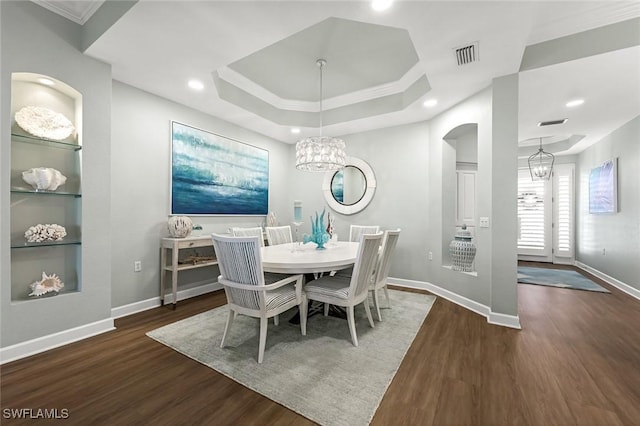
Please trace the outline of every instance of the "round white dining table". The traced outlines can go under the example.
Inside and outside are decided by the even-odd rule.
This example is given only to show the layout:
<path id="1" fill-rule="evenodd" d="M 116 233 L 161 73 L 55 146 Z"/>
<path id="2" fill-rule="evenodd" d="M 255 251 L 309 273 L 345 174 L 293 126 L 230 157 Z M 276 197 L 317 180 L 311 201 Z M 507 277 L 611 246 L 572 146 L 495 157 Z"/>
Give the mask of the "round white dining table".
<path id="1" fill-rule="evenodd" d="M 309 243 L 301 245 L 293 243 L 262 247 L 261 250 L 262 264 L 264 272 L 294 274 L 317 273 L 333 271 L 347 268 L 355 264 L 359 246 L 358 242 L 337 241 L 327 243 L 324 250 L 318 250 L 315 243 Z"/>

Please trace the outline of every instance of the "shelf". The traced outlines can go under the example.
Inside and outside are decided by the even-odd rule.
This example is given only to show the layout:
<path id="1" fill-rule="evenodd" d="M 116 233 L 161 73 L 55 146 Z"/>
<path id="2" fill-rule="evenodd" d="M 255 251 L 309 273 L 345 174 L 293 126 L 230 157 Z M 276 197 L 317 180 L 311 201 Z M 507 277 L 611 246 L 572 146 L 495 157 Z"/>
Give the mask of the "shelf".
<path id="1" fill-rule="evenodd" d="M 80 198 L 82 195 L 78 193 L 74 193 L 59 191 L 55 191 L 39 190 L 29 189 L 13 188 L 9 191 L 12 193 L 19 194 L 28 194 L 43 195 L 64 196 L 68 196 L 78 198 Z"/>
<path id="2" fill-rule="evenodd" d="M 11 137 L 13 142 L 17 142 L 26 143 L 44 146 L 48 146 L 54 148 L 64 149 L 78 151 L 82 149 L 82 146 L 75 143 L 38 138 L 33 136 L 29 136 L 11 133 Z"/>
<path id="3" fill-rule="evenodd" d="M 52 292 L 39 296 L 29 296 L 27 295 L 12 299 L 12 304 L 26 303 L 38 300 L 45 300 L 55 298 L 64 297 L 68 295 L 77 294 L 81 293 L 78 289 L 67 290 L 67 285 L 65 282 L 65 287 L 58 292 Z M 30 289 L 25 291 L 31 291 Z"/>
<path id="4" fill-rule="evenodd" d="M 177 266 L 177 270 L 179 271 L 199 268 L 209 266 L 213 266 L 218 264 L 218 260 L 209 260 L 211 261 L 207 261 L 194 264 L 188 263 L 190 264 L 180 264 Z M 173 267 L 172 265 L 168 265 L 163 268 L 168 271 L 173 271 Z"/>
<path id="5" fill-rule="evenodd" d="M 12 242 L 11 249 L 33 248 L 44 247 L 62 246 L 77 245 L 81 245 L 81 241 L 77 239 L 69 239 L 65 240 L 58 241 L 34 242 Z"/>

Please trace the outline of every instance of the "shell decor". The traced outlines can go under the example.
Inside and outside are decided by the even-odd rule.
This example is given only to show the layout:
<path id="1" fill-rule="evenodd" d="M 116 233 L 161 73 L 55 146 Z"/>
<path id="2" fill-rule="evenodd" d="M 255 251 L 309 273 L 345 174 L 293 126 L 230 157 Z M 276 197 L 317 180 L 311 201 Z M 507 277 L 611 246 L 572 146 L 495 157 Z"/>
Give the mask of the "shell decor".
<path id="1" fill-rule="evenodd" d="M 71 121 L 61 114 L 44 107 L 32 106 L 26 106 L 19 110 L 15 115 L 15 119 L 18 126 L 33 136 L 54 140 L 63 140 L 70 136 L 76 130 Z"/>
<path id="2" fill-rule="evenodd" d="M 61 172 L 55 169 L 46 167 L 37 167 L 22 172 L 22 176 L 23 180 L 37 190 L 44 190 L 55 191 L 59 186 L 64 185 L 67 179 Z"/>
<path id="3" fill-rule="evenodd" d="M 57 224 L 39 224 L 30 227 L 27 231 L 25 231 L 24 235 L 28 242 L 61 241 L 67 235 L 66 230 L 64 227 Z"/>
<path id="4" fill-rule="evenodd" d="M 30 285 L 32 292 L 27 295 L 30 296 L 40 296 L 50 292 L 55 292 L 57 293 L 65 286 L 56 274 L 47 275 L 43 270 L 42 275 L 42 279 L 31 284 Z"/>
<path id="5" fill-rule="evenodd" d="M 271 211 L 267 216 L 266 221 L 266 225 L 270 227 L 278 226 L 277 225 L 278 223 L 277 218 L 275 212 Z"/>
<path id="6" fill-rule="evenodd" d="M 171 216 L 168 220 L 168 230 L 171 237 L 178 238 L 183 238 L 189 236 L 193 228 L 193 222 L 189 217 L 185 216 Z"/>

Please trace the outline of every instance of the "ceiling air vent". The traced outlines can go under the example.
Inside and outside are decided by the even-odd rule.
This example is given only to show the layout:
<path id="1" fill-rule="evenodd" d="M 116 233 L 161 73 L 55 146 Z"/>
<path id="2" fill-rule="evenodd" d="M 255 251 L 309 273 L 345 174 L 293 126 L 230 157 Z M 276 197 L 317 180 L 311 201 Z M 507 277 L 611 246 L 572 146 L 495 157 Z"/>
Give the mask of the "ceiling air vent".
<path id="1" fill-rule="evenodd" d="M 457 48 L 455 50 L 456 57 L 458 66 L 465 65 L 479 60 L 479 49 L 478 42 L 476 42 L 471 44 Z"/>
<path id="2" fill-rule="evenodd" d="M 563 124 L 569 119 L 563 119 L 552 120 L 548 121 L 540 122 L 538 124 L 539 127 L 554 125 Z"/>

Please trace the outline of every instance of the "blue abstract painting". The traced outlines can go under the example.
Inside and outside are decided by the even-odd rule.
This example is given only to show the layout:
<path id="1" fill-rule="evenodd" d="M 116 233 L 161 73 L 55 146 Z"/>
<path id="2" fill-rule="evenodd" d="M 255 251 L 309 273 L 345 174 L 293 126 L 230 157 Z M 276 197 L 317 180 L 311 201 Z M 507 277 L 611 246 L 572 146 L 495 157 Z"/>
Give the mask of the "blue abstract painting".
<path id="1" fill-rule="evenodd" d="M 600 166 L 592 169 L 589 176 L 589 213 L 617 213 L 617 185 L 616 158 L 605 162 Z"/>
<path id="2" fill-rule="evenodd" d="M 171 214 L 196 215 L 266 215 L 268 211 L 269 165 L 268 151 L 212 133 L 176 122 L 172 123 Z"/>

